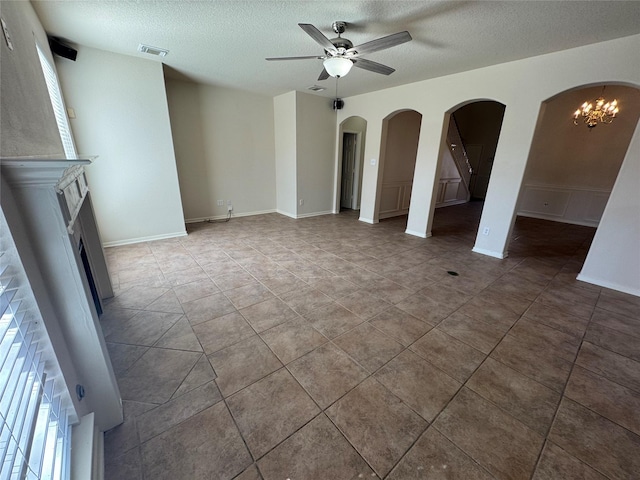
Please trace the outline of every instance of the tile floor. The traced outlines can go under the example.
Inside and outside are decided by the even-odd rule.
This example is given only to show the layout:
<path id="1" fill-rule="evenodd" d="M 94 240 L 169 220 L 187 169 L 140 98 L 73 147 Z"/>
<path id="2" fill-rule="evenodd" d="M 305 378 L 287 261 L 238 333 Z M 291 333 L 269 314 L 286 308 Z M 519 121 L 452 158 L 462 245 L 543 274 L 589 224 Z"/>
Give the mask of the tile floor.
<path id="1" fill-rule="evenodd" d="M 230 223 L 190 225 L 188 237 L 106 249 L 117 296 L 108 301 L 101 321 L 124 403 L 125 423 L 105 434 L 106 480 L 217 479 L 286 480 L 379 478 L 394 479 L 640 479 L 640 299 L 575 281 L 595 230 L 519 217 L 507 260 L 498 260 L 471 252 L 482 204 L 470 204 L 437 210 L 432 238 L 422 239 L 403 234 L 406 218 L 385 221 L 373 226 L 359 222 L 353 212 L 296 220 L 275 214 L 234 219 Z"/>

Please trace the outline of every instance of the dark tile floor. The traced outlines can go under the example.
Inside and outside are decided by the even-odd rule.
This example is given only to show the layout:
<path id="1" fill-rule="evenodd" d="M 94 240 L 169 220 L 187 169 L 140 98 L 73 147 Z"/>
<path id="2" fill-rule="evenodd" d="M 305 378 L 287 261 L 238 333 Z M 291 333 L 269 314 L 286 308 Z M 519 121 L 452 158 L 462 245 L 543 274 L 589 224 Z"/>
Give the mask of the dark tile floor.
<path id="1" fill-rule="evenodd" d="M 640 479 L 640 298 L 575 281 L 594 233 L 593 229 L 518 217 L 508 259 L 500 260 L 471 253 L 481 207 L 475 203 L 437 210 L 432 238 L 422 239 L 403 234 L 406 218 L 388 220 L 372 226 L 359 222 L 354 212 L 297 220 L 274 214 L 234 219 L 227 223 L 189 225 L 189 237 L 106 249 L 117 296 L 108 301 L 101 322 L 124 402 L 125 423 L 105 434 L 106 480 L 243 479 L 290 480 L 378 478 L 395 479 Z"/>

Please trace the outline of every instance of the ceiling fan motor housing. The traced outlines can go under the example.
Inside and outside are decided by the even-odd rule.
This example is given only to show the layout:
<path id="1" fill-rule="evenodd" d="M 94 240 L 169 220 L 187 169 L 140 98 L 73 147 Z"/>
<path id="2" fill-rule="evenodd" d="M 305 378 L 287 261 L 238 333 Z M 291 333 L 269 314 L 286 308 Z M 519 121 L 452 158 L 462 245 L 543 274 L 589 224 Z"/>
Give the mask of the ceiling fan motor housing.
<path id="1" fill-rule="evenodd" d="M 339 37 L 330 40 L 336 48 L 337 49 L 343 48 L 345 50 L 349 49 L 353 47 L 353 43 L 349 40 L 345 38 Z"/>

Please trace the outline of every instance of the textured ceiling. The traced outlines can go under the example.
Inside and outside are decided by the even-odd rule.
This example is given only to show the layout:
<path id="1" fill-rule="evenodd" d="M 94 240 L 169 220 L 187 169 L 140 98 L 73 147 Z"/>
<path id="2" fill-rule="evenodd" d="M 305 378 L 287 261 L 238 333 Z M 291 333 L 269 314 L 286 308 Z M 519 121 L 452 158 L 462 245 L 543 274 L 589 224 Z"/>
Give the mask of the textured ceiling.
<path id="1" fill-rule="evenodd" d="M 178 76 L 185 76 L 195 81 L 271 95 L 298 90 L 317 84 L 328 88 L 322 95 L 334 96 L 335 79 L 316 81 L 322 69 L 321 60 L 266 62 L 265 57 L 323 54 L 322 49 L 298 27 L 297 23 L 312 23 L 330 38 L 335 37 L 330 27 L 334 20 L 345 20 L 348 25 L 345 36 L 356 45 L 403 30 L 409 31 L 414 41 L 383 51 L 364 57 L 390 66 L 398 70 L 389 77 L 354 68 L 349 75 L 340 80 L 339 93 L 344 97 L 481 67 L 630 35 L 640 33 L 640 1 L 405 1 L 401 0 L 375 1 L 350 0 L 332 1 L 214 0 L 210 1 L 32 1 L 47 32 L 75 44 L 160 61 L 136 50 L 140 42 L 171 51 L 163 60 Z"/>

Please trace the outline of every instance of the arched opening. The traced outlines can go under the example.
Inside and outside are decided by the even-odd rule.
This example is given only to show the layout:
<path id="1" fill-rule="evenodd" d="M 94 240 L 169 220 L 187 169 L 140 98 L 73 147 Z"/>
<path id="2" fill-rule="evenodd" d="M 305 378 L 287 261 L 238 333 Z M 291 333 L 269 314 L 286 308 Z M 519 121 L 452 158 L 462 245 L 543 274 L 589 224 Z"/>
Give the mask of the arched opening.
<path id="1" fill-rule="evenodd" d="M 361 202 L 362 184 L 367 123 L 364 118 L 357 116 L 346 118 L 340 125 L 339 132 L 338 163 L 336 173 L 336 187 L 335 212 L 350 210 L 359 211 Z"/>
<path id="2" fill-rule="evenodd" d="M 403 110 L 392 113 L 383 120 L 380 155 L 380 161 L 376 194 L 374 221 L 395 217 L 406 216 L 409 210 L 419 140 L 422 115 L 414 110 Z"/>
<path id="3" fill-rule="evenodd" d="M 539 239 L 546 241 L 547 248 L 546 255 L 551 260 L 558 251 L 555 245 L 571 238 L 572 233 L 580 232 L 587 240 L 576 246 L 575 262 L 566 272 L 576 275 L 580 272 L 595 235 L 604 217 L 611 193 L 621 180 L 619 172 L 640 118 L 640 89 L 629 86 L 608 84 L 576 88 L 565 91 L 543 102 L 534 134 L 520 191 L 515 226 L 521 217 L 529 217 L 566 224 L 565 238 Z M 621 111 L 610 125 L 599 123 L 591 129 L 579 119 L 575 126 L 572 113 L 586 101 L 593 102 L 600 96 L 610 99 L 616 98 Z M 639 213 L 628 209 L 621 217 L 607 238 L 615 238 L 621 235 L 620 228 L 631 221 L 630 217 Z M 510 255 L 519 255 L 522 236 L 514 236 L 509 247 Z M 545 222 L 542 222 L 530 235 L 543 235 Z M 617 242 L 604 247 L 613 250 L 624 248 Z M 604 269 L 612 269 L 610 265 L 600 265 Z M 634 241 L 632 248 L 638 248 Z"/>
<path id="4" fill-rule="evenodd" d="M 492 169 L 505 109 L 505 105 L 496 101 L 481 100 L 467 103 L 450 111 L 448 123 L 443 140 L 439 162 L 439 177 L 435 185 L 434 198 L 431 215 L 431 234 L 437 236 L 451 235 L 466 236 L 472 242 L 479 223 Z M 457 205 L 453 213 L 450 209 L 444 214 L 438 215 L 438 210 L 445 208 L 452 208 Z"/>

